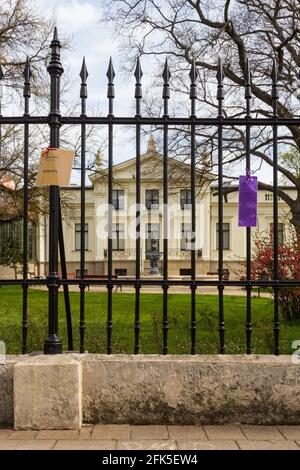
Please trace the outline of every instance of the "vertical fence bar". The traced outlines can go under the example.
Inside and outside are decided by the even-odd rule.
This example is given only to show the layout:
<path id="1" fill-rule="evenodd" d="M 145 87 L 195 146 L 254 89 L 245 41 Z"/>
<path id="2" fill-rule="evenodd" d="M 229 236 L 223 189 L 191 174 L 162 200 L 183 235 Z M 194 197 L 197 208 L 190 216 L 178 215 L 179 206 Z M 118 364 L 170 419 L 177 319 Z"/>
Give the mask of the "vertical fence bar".
<path id="1" fill-rule="evenodd" d="M 0 66 L 0 118 L 2 118 L 2 106 L 3 90 L 2 79 L 4 78 L 4 74 L 1 65 Z M 1 141 L 0 150 L 0 164 L 1 166 L 3 162 L 2 161 L 2 125 L 0 122 L 0 143 Z"/>
<path id="2" fill-rule="evenodd" d="M 169 234 L 168 231 L 169 227 L 168 218 L 168 164 L 168 124 L 166 121 L 163 126 L 163 323 L 162 327 L 163 331 L 163 344 L 162 351 L 163 355 L 168 354 L 168 288 L 168 238 Z M 164 80 L 163 91 L 162 95 L 164 106 L 164 113 L 163 117 L 167 120 L 169 116 L 168 113 L 168 101 L 170 97 L 169 81 L 170 77 L 170 73 L 168 65 L 168 61 L 166 58 L 164 69 L 162 76 Z"/>
<path id="3" fill-rule="evenodd" d="M 112 292 L 113 288 L 112 279 L 112 220 L 113 188 L 113 126 L 112 122 L 109 122 L 108 127 L 108 281 L 107 285 L 108 293 L 107 316 L 107 354 L 112 354 Z M 115 96 L 114 89 L 114 80 L 115 74 L 113 66 L 112 59 L 110 58 L 108 70 L 107 69 L 108 86 L 107 97 L 109 101 L 109 110 L 108 117 L 113 117 L 113 100 Z"/>
<path id="4" fill-rule="evenodd" d="M 71 311 L 69 291 L 69 286 L 65 284 L 63 285 L 64 297 L 65 308 L 66 314 L 67 330 L 68 342 L 68 350 L 73 352 L 73 339 L 72 324 Z M 62 277 L 63 279 L 67 279 L 67 271 L 65 251 L 63 231 L 62 214 L 60 198 L 59 199 L 59 247 L 60 258 Z"/>
<path id="5" fill-rule="evenodd" d="M 278 77 L 276 60 L 274 58 L 271 77 L 272 79 L 272 93 L 273 115 L 274 120 L 273 131 L 273 256 L 274 260 L 273 269 L 273 276 L 275 281 L 279 281 L 279 271 L 278 248 L 278 128 L 276 123 L 276 119 L 278 116 L 278 101 L 279 97 L 278 92 Z M 276 284 L 274 287 L 274 321 L 273 325 L 274 333 L 274 355 L 279 355 L 279 313 L 278 304 L 279 288 Z"/>
<path id="6" fill-rule="evenodd" d="M 195 125 L 193 122 L 191 125 L 191 227 L 192 231 L 191 262 L 191 282 L 192 280 L 191 289 L 191 353 L 193 356 L 196 352 L 196 285 L 192 282 L 196 280 L 196 193 L 195 188 L 196 184 L 195 157 L 196 146 L 195 135 Z M 194 60 L 193 60 L 190 72 L 190 81 L 191 79 L 190 88 L 191 112 L 190 118 L 192 119 L 196 118 L 196 111 L 195 107 L 197 95 L 196 81 L 198 74 Z"/>
<path id="7" fill-rule="evenodd" d="M 135 283 L 135 312 L 134 331 L 135 337 L 134 354 L 139 354 L 140 350 L 139 340 L 140 334 L 140 290 L 141 286 L 140 281 L 140 256 L 141 242 L 140 238 L 141 232 L 140 228 L 141 226 L 140 214 L 141 196 L 141 164 L 140 160 L 141 150 L 141 127 L 139 121 L 138 121 L 141 116 L 141 104 L 142 92 L 141 79 L 143 74 L 142 71 L 139 58 L 138 58 L 134 75 L 136 79 L 135 89 L 136 109 L 136 183 L 136 254 Z"/>
<path id="8" fill-rule="evenodd" d="M 85 274 L 85 248 L 86 250 L 85 242 L 85 190 L 86 182 L 85 184 L 86 172 L 85 168 L 86 164 L 86 125 L 84 121 L 86 115 L 87 83 L 88 72 L 86 66 L 85 59 L 84 57 L 80 74 L 81 82 L 80 96 L 81 100 L 81 178 L 80 208 L 80 230 L 81 228 L 80 237 L 80 322 L 79 326 L 80 336 L 80 353 L 85 353 L 85 344 L 84 340 L 85 332 L 85 285 L 83 281 Z"/>
<path id="9" fill-rule="evenodd" d="M 251 300 L 251 292 L 252 288 L 249 284 L 246 287 L 246 324 L 245 328 L 246 336 L 246 354 L 251 354 L 252 350 L 251 345 L 252 323 Z M 252 96 L 251 87 L 251 70 L 250 70 L 248 58 L 247 57 L 245 67 L 245 89 L 246 111 L 246 119 L 251 119 L 251 100 Z M 246 275 L 247 281 L 251 281 L 251 228 L 247 226 L 246 231 Z M 250 163 L 251 153 L 251 148 L 250 133 L 251 129 L 249 124 L 247 122 L 246 127 L 246 168 L 247 172 L 250 172 L 251 162 Z"/>
<path id="10" fill-rule="evenodd" d="M 62 342 L 58 334 L 58 298 L 59 278 L 57 273 L 58 263 L 58 242 L 59 220 L 59 190 L 58 186 L 50 186 L 49 193 L 49 274 L 47 280 L 48 292 L 48 336 L 45 341 L 44 346 L 44 354 L 53 354 L 62 353 Z M 55 148 L 59 147 L 60 109 L 60 78 L 64 70 L 60 61 L 60 44 L 57 34 L 57 28 L 55 28 L 53 39 L 51 43 L 51 58 L 47 69 L 51 80 L 51 104 L 49 116 L 50 136 L 50 146 Z"/>
<path id="11" fill-rule="evenodd" d="M 28 187 L 28 172 L 29 150 L 29 124 L 25 120 L 24 127 L 24 171 L 23 194 L 23 282 L 23 293 L 22 316 L 22 354 L 26 354 L 27 350 L 28 315 L 28 285 L 25 283 L 28 278 L 28 206 L 29 202 Z M 24 78 L 24 87 L 23 91 L 24 103 L 24 118 L 29 117 L 29 102 L 31 94 L 30 87 L 30 82 L 31 74 L 28 56 L 27 58 L 23 74 Z"/>
<path id="12" fill-rule="evenodd" d="M 218 275 L 219 283 L 218 281 L 219 313 L 219 324 L 218 328 L 219 332 L 219 354 L 225 354 L 225 333 L 224 310 L 224 302 L 223 293 L 224 289 L 223 280 L 223 196 L 222 192 L 223 188 L 223 125 L 222 121 L 223 115 L 223 102 L 224 98 L 223 79 L 224 79 L 223 66 L 221 60 L 219 59 L 217 75 L 218 85 L 217 89 L 218 111 L 218 118 L 219 122 L 218 127 L 218 228 L 219 226 L 218 235 Z"/>

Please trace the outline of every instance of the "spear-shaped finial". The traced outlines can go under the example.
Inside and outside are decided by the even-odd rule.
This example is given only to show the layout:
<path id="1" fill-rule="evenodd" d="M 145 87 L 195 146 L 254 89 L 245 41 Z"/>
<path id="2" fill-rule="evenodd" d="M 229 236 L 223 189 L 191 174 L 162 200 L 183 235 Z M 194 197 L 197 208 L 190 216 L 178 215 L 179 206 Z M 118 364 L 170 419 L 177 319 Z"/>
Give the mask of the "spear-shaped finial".
<path id="1" fill-rule="evenodd" d="M 142 79 L 143 73 L 141 67 L 139 56 L 137 59 L 136 66 L 135 70 L 134 75 L 136 79 L 136 82 L 139 83 L 141 82 L 141 77 Z"/>
<path id="2" fill-rule="evenodd" d="M 30 68 L 30 64 L 29 57 L 27 56 L 24 69 L 23 74 L 25 81 L 25 82 L 29 82 L 32 75 Z"/>
<path id="3" fill-rule="evenodd" d="M 244 72 L 245 85 L 251 85 L 251 70 L 248 57 L 247 56 L 245 63 L 245 74 Z"/>
<path id="4" fill-rule="evenodd" d="M 278 105 L 279 94 L 278 93 L 278 71 L 277 62 L 275 58 L 274 56 L 271 74 L 272 84 L 272 91 L 273 111 L 273 116 L 277 117 L 278 115 L 277 111 Z"/>
<path id="5" fill-rule="evenodd" d="M 278 78 L 278 71 L 277 62 L 274 56 L 273 61 L 273 63 L 272 67 L 271 76 L 273 85 L 277 84 Z"/>
<path id="6" fill-rule="evenodd" d="M 30 91 L 30 79 L 32 75 L 30 68 L 30 64 L 29 57 L 27 56 L 24 69 L 23 72 L 24 82 L 24 86 L 23 95 L 26 99 L 27 97 L 29 98 L 31 94 Z"/>
<path id="7" fill-rule="evenodd" d="M 218 116 L 220 119 L 223 115 L 223 109 L 224 91 L 223 86 L 224 74 L 222 61 L 220 57 L 219 56 L 217 70 L 217 75 L 216 75 L 218 82 L 217 89 L 218 109 Z"/>
<path id="8" fill-rule="evenodd" d="M 61 75 L 65 71 L 64 70 L 60 61 L 60 50 L 61 46 L 60 42 L 58 38 L 57 27 L 55 27 L 52 41 L 50 45 L 51 51 L 51 56 L 49 65 L 48 65 L 47 69 L 50 75 L 54 75 L 58 74 Z"/>
<path id="9" fill-rule="evenodd" d="M 244 81 L 245 85 L 245 92 L 244 96 L 246 100 L 246 117 L 251 117 L 251 108 L 250 110 L 251 105 L 250 101 L 252 97 L 251 84 L 251 79 L 252 79 L 251 75 L 251 71 L 248 56 L 245 61 Z"/>
<path id="10" fill-rule="evenodd" d="M 88 73 L 85 60 L 85 57 L 83 57 L 82 65 L 80 73 L 81 83 L 80 91 L 81 105 L 81 113 L 82 115 L 86 114 L 86 99 L 88 95 L 87 94 L 87 84 L 86 84 L 88 76 Z"/>
<path id="11" fill-rule="evenodd" d="M 217 74 L 216 76 L 218 81 L 218 85 L 222 85 L 223 83 L 224 77 L 223 64 L 221 58 L 219 57 L 218 61 Z"/>
<path id="12" fill-rule="evenodd" d="M 162 76 L 164 80 L 164 84 L 167 85 L 169 84 L 170 76 L 171 76 L 168 64 L 168 58 L 166 58 L 165 61 L 164 68 Z"/>
<path id="13" fill-rule="evenodd" d="M 1 114 L 1 101 L 3 97 L 3 87 L 1 82 L 4 76 L 4 73 L 0 64 L 0 116 Z M 0 148 L 1 146 L 1 141 L 0 143 Z M 1 151 L 1 147 L 0 149 Z"/>
<path id="14" fill-rule="evenodd" d="M 110 57 L 108 69 L 106 75 L 108 79 L 109 84 L 113 84 L 113 83 L 115 76 L 115 72 L 113 67 L 112 58 Z"/>
<path id="15" fill-rule="evenodd" d="M 135 70 L 134 75 L 136 79 L 135 89 L 136 107 L 136 116 L 140 116 L 141 109 L 140 108 L 140 101 L 142 97 L 142 88 L 141 81 L 143 74 L 141 67 L 140 60 L 141 59 L 137 58 L 136 66 Z"/>
<path id="16" fill-rule="evenodd" d="M 198 72 L 195 61 L 193 58 L 189 75 L 191 80 L 191 84 L 194 86 L 198 76 Z"/>
<path id="17" fill-rule="evenodd" d="M 107 97 L 109 100 L 109 115 L 113 115 L 113 100 L 115 96 L 114 88 L 114 84 L 115 72 L 113 67 L 112 58 L 110 57 L 109 63 L 106 75 L 108 79 Z"/>
<path id="18" fill-rule="evenodd" d="M 110 56 L 109 64 L 106 75 L 108 79 L 108 86 L 107 97 L 110 98 L 114 98 L 114 84 L 113 84 L 115 76 L 115 72 L 113 66 L 112 59 Z"/>
<path id="19" fill-rule="evenodd" d="M 162 97 L 164 101 L 164 116 L 168 116 L 168 100 L 170 97 L 169 81 L 171 76 L 171 75 L 168 64 L 168 60 L 166 57 L 164 68 L 162 75 L 164 82 L 163 88 Z"/>
<path id="20" fill-rule="evenodd" d="M 87 84 L 86 83 L 88 77 L 88 73 L 85 60 L 85 57 L 83 57 L 82 65 L 80 73 L 80 77 L 83 84 Z"/>
<path id="21" fill-rule="evenodd" d="M 195 109 L 195 99 L 197 98 L 197 94 L 196 81 L 198 76 L 198 72 L 196 67 L 195 60 L 193 59 L 189 75 L 191 80 L 190 87 L 191 110 L 191 117 L 195 117 L 196 116 Z"/>

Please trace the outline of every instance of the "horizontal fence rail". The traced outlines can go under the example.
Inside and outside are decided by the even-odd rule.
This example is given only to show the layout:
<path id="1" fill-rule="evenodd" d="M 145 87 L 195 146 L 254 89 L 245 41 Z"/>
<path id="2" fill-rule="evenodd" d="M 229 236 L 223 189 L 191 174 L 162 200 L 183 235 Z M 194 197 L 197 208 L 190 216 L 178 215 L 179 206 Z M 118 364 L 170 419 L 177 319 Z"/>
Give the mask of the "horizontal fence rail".
<path id="1" fill-rule="evenodd" d="M 218 65 L 217 78 L 217 116 L 210 118 L 196 116 L 197 84 L 198 71 L 193 61 L 190 72 L 190 116 L 175 117 L 169 116 L 169 106 L 171 73 L 166 59 L 162 75 L 162 95 L 163 115 L 159 117 L 141 116 L 142 88 L 142 68 L 138 58 L 134 73 L 135 81 L 135 115 L 126 117 L 114 116 L 114 84 L 115 72 L 110 58 L 107 74 L 108 116 L 91 117 L 86 114 L 88 70 L 84 59 L 80 73 L 81 83 L 80 88 L 81 116 L 61 116 L 60 111 L 60 78 L 64 71 L 60 59 L 60 43 L 55 29 L 51 45 L 51 58 L 48 67 L 51 83 L 50 95 L 51 101 L 49 116 L 30 116 L 31 76 L 30 63 L 27 59 L 24 71 L 24 114 L 20 116 L 0 116 L 0 124 L 24 125 L 23 224 L 23 279 L 0 279 L 0 285 L 22 286 L 23 290 L 22 329 L 22 353 L 27 353 L 28 311 L 28 287 L 45 285 L 48 289 L 48 334 L 43 348 L 46 354 L 61 353 L 64 347 L 58 333 L 58 290 L 63 287 L 68 333 L 68 349 L 73 351 L 72 319 L 69 286 L 79 285 L 80 295 L 80 320 L 79 324 L 80 340 L 79 351 L 85 353 L 85 312 L 86 296 L 85 291 L 87 286 L 107 286 L 107 317 L 106 324 L 107 354 L 113 354 L 113 287 L 123 285 L 132 286 L 135 290 L 135 302 L 133 306 L 134 320 L 132 327 L 134 338 L 134 354 L 140 353 L 140 337 L 142 333 L 140 318 L 140 293 L 143 286 L 159 286 L 162 290 L 162 353 L 167 355 L 169 334 L 168 290 L 169 286 L 186 286 L 190 288 L 190 354 L 201 352 L 196 350 L 197 326 L 196 304 L 199 298 L 196 294 L 198 287 L 215 286 L 218 290 L 218 309 L 219 353 L 224 354 L 226 350 L 226 317 L 224 311 L 224 288 L 232 286 L 246 288 L 245 351 L 249 355 L 252 351 L 252 287 L 271 287 L 274 293 L 274 315 L 273 320 L 274 354 L 279 355 L 279 322 L 278 299 L 279 289 L 285 287 L 300 287 L 300 281 L 296 279 L 280 279 L 278 261 L 278 126 L 300 126 L 300 117 L 282 118 L 278 116 L 278 89 L 277 66 L 274 60 L 271 77 L 272 107 L 269 117 L 259 118 L 251 116 L 252 87 L 250 66 L 247 59 L 245 67 L 245 78 L 244 82 L 246 113 L 244 117 L 224 117 L 223 106 L 225 94 L 223 85 L 224 75 L 221 60 Z M 223 131 L 226 126 L 238 126 L 245 129 L 245 146 L 246 162 L 245 171 L 251 172 L 251 132 L 253 126 L 267 126 L 272 130 L 273 168 L 273 248 L 274 259 L 273 280 L 253 279 L 251 273 L 251 228 L 246 227 L 246 275 L 244 280 L 224 280 L 223 275 L 224 260 L 223 233 L 223 160 Z M 196 247 L 191 249 L 190 279 L 173 279 L 168 276 L 168 216 L 169 128 L 176 125 L 187 126 L 190 132 L 190 178 L 191 200 L 191 226 L 195 245 L 196 221 L 196 126 L 206 126 L 216 128 L 218 140 L 218 280 L 196 278 Z M 29 183 L 28 177 L 29 143 L 29 127 L 36 124 L 50 126 L 50 147 L 59 147 L 60 128 L 64 125 L 80 126 L 81 135 L 80 202 L 80 277 L 75 279 L 67 279 L 67 272 L 59 186 L 49 186 L 49 272 L 46 279 L 29 279 L 28 274 Z M 117 279 L 113 276 L 112 220 L 114 144 L 114 126 L 131 125 L 135 128 L 136 165 L 135 183 L 136 208 L 135 276 L 131 278 Z M 85 279 L 86 257 L 85 253 L 86 189 L 86 125 L 106 126 L 108 135 L 108 224 L 107 279 Z M 141 254 L 141 209 L 141 126 L 157 126 L 163 133 L 163 269 L 162 278 L 146 279 L 142 277 L 140 268 Z M 58 276 L 58 260 L 60 255 L 62 276 Z M 1 69 L 0 80 L 4 77 Z"/>

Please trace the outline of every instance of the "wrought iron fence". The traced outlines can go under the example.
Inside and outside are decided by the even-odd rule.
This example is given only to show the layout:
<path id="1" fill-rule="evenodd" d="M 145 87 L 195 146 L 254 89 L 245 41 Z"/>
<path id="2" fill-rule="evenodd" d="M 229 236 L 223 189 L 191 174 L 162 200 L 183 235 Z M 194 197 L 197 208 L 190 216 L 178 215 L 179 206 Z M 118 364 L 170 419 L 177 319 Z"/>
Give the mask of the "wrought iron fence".
<path id="1" fill-rule="evenodd" d="M 196 117 L 197 86 L 197 69 L 193 62 L 190 73 L 190 95 L 191 111 L 189 117 L 170 117 L 168 106 L 170 95 L 170 73 L 167 59 L 163 71 L 163 117 L 144 117 L 141 113 L 142 87 L 142 69 L 138 59 L 134 75 L 136 80 L 135 91 L 136 112 L 134 117 L 118 117 L 114 115 L 114 82 L 115 74 L 111 58 L 107 73 L 108 85 L 107 93 L 108 103 L 108 114 L 104 117 L 90 117 L 86 112 L 88 71 L 84 59 L 80 73 L 81 81 L 80 95 L 81 101 L 81 116 L 61 116 L 60 111 L 60 78 L 64 71 L 60 59 L 60 45 L 56 28 L 51 45 L 51 58 L 47 69 L 51 80 L 50 96 L 51 100 L 49 116 L 31 116 L 29 108 L 30 96 L 30 65 L 28 59 L 24 71 L 24 116 L 0 116 L 0 124 L 24 125 L 24 176 L 23 195 L 24 199 L 23 222 L 23 279 L 0 279 L 0 285 L 21 285 L 23 289 L 22 334 L 22 354 L 27 352 L 28 313 L 27 308 L 28 287 L 36 285 L 45 285 L 48 289 L 48 335 L 44 344 L 44 354 L 62 353 L 63 345 L 58 333 L 58 289 L 63 286 L 68 332 L 68 349 L 73 351 L 72 325 L 69 286 L 78 285 L 80 289 L 80 353 L 85 352 L 85 290 L 88 285 L 103 285 L 107 287 L 108 298 L 107 311 L 107 354 L 113 354 L 112 333 L 113 329 L 112 294 L 114 286 L 123 285 L 133 286 L 135 290 L 134 353 L 140 353 L 140 291 L 143 286 L 161 286 L 163 295 L 162 354 L 168 354 L 168 287 L 173 286 L 189 286 L 191 291 L 191 354 L 196 354 L 196 291 L 198 286 L 214 286 L 218 288 L 219 306 L 219 354 L 225 354 L 224 289 L 229 286 L 246 287 L 246 319 L 245 323 L 246 353 L 251 354 L 252 317 L 251 312 L 251 292 L 253 287 L 271 287 L 274 291 L 274 354 L 279 355 L 279 326 L 278 293 L 280 288 L 300 286 L 300 280 L 284 280 L 279 278 L 278 251 L 278 126 L 300 125 L 300 118 L 279 118 L 277 112 L 278 100 L 277 67 L 274 61 L 272 75 L 272 117 L 259 118 L 251 116 L 251 79 L 248 62 L 246 66 L 245 85 L 246 117 L 224 117 L 223 108 L 224 92 L 222 62 L 218 64 L 217 86 L 218 115 L 214 118 Z M 191 249 L 191 260 L 190 279 L 171 279 L 168 274 L 168 176 L 169 150 L 168 141 L 170 125 L 189 126 L 191 141 L 190 152 L 191 224 L 192 234 L 196 232 L 196 128 L 201 125 L 217 128 L 218 136 L 218 226 L 223 227 L 223 131 L 225 126 L 236 125 L 246 129 L 246 171 L 251 169 L 251 157 L 250 139 L 252 126 L 268 126 L 273 130 L 273 232 L 274 269 L 272 280 L 252 280 L 251 275 L 251 228 L 246 227 L 246 278 L 242 280 L 225 280 L 223 274 L 223 230 L 218 230 L 218 280 L 197 279 L 196 274 L 197 249 Z M 49 273 L 46 279 L 31 279 L 28 274 L 29 180 L 29 125 L 48 124 L 50 129 L 50 147 L 59 148 L 60 127 L 64 125 L 76 125 L 81 127 L 81 173 L 80 218 L 81 229 L 80 246 L 80 277 L 68 280 L 64 245 L 59 186 L 49 186 Z M 113 260 L 112 245 L 113 169 L 113 128 L 121 125 L 134 125 L 136 136 L 136 222 L 135 277 L 121 280 L 113 276 L 112 265 Z M 108 126 L 108 247 L 107 252 L 108 270 L 106 279 L 85 279 L 85 194 L 86 164 L 86 125 Z M 148 125 L 160 126 L 163 130 L 163 275 L 161 279 L 146 279 L 141 276 L 140 261 L 141 253 L 140 230 L 141 180 L 141 128 Z M 58 249 L 60 256 L 62 275 L 58 276 Z M 1 70 L 0 79 L 4 76 Z"/>

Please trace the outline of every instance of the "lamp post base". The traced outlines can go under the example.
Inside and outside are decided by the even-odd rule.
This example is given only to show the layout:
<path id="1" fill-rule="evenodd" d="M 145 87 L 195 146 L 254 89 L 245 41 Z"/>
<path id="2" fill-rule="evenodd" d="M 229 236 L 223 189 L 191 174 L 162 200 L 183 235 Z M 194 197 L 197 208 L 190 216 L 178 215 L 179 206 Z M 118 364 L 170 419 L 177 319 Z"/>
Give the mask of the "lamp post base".
<path id="1" fill-rule="evenodd" d="M 61 339 L 56 335 L 51 335 L 45 340 L 44 347 L 44 354 L 62 354 L 63 350 L 63 347 Z"/>

